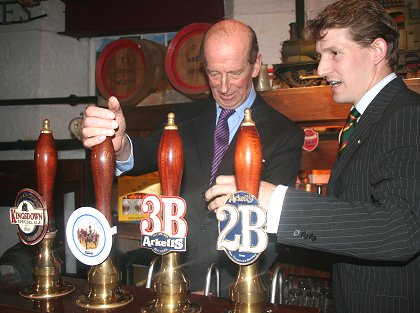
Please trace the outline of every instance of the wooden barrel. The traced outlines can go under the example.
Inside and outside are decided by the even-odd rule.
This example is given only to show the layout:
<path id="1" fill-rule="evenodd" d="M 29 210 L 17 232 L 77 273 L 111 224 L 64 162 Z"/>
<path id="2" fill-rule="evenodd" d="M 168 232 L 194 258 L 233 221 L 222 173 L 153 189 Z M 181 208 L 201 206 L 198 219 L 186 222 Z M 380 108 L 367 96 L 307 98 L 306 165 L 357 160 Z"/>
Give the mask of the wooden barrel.
<path id="1" fill-rule="evenodd" d="M 170 43 L 168 47 L 165 59 L 165 68 L 167 77 L 172 86 L 177 90 L 188 97 L 193 98 L 202 98 L 210 96 L 207 76 L 199 56 L 200 48 L 204 35 L 211 25 L 206 23 L 193 23 L 183 28 L 178 32 Z"/>
<path id="2" fill-rule="evenodd" d="M 166 77 L 164 67 L 164 62 L 166 50 L 164 46 L 149 40 L 125 39 L 118 39 L 107 45 L 99 55 L 96 66 L 96 84 L 99 92 L 106 100 L 111 96 L 117 96 L 122 106 L 135 106 L 150 94 L 158 89 L 166 81 Z"/>

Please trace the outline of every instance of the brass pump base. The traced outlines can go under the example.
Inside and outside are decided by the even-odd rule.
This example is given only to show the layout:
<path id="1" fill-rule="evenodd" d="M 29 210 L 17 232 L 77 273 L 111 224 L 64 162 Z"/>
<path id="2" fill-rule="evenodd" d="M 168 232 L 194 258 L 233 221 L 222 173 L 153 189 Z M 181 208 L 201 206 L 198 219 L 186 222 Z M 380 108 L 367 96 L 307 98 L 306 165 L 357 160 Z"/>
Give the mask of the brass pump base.
<path id="1" fill-rule="evenodd" d="M 112 309 L 120 307 L 130 303 L 133 299 L 132 295 L 127 291 L 123 290 L 119 290 L 114 292 L 112 296 L 108 301 L 98 302 L 86 295 L 81 295 L 77 301 L 76 299 L 76 304 L 83 308 L 90 309 L 99 309 L 97 310 L 106 309 Z"/>
<path id="2" fill-rule="evenodd" d="M 114 266 L 110 257 L 108 257 L 104 262 L 99 265 L 93 266 L 89 271 L 88 278 L 90 290 L 88 295 L 82 295 L 76 300 L 76 304 L 83 308 L 92 309 L 112 309 L 120 307 L 130 303 L 133 299 L 132 295 L 127 291 L 120 289 L 119 273 L 116 267 Z"/>
<path id="3" fill-rule="evenodd" d="M 40 243 L 38 254 L 32 268 L 34 282 L 29 286 L 20 291 L 20 295 L 25 298 L 36 300 L 58 298 L 66 295 L 72 292 L 76 288 L 72 285 L 62 281 L 60 274 L 62 261 L 60 259 L 54 252 L 53 245 L 57 232 L 58 231 L 48 232 Z"/>
<path id="4" fill-rule="evenodd" d="M 156 299 L 142 307 L 141 312 L 144 313 L 192 313 L 201 312 L 201 306 L 197 303 L 192 303 L 187 297 L 189 292 L 188 287 L 188 279 L 184 274 L 180 265 L 179 256 L 178 252 L 169 252 L 168 254 L 162 255 L 162 260 L 161 267 L 155 277 L 154 290 L 156 293 Z"/>
<path id="5" fill-rule="evenodd" d="M 40 290 L 37 286 L 33 285 L 26 287 L 22 290 L 21 289 L 20 294 L 22 297 L 34 300 L 40 300 L 56 298 L 62 297 L 74 291 L 75 287 L 72 285 L 68 283 L 64 282 L 62 282 L 60 286 L 57 287 L 52 290 Z"/>
<path id="6" fill-rule="evenodd" d="M 249 265 L 240 265 L 237 278 L 232 287 L 230 297 L 232 304 L 231 313 L 264 313 L 268 311 L 265 306 L 266 300 L 266 294 L 267 288 L 259 277 L 259 260 L 256 260 L 255 262 Z"/>
<path id="7" fill-rule="evenodd" d="M 184 301 L 186 302 L 175 304 L 172 303 L 170 304 L 157 301 L 156 302 L 154 301 L 145 305 L 141 310 L 142 313 L 196 313 L 201 312 L 201 308 L 199 304 L 197 303 L 193 303 L 188 300 Z"/>

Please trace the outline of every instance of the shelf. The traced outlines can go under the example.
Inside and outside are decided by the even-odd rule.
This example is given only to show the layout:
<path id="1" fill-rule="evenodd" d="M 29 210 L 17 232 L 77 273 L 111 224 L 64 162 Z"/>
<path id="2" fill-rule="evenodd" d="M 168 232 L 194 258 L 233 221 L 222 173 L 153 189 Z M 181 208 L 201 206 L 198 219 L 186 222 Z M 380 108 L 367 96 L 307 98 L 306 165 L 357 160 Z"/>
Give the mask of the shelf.
<path id="1" fill-rule="evenodd" d="M 333 101 L 331 92 L 329 86 L 315 86 L 311 87 L 293 88 L 272 90 L 261 92 L 261 96 L 265 99 L 266 102 L 274 108 L 302 126 L 319 126 L 323 125 L 334 126 L 342 126 L 351 106 L 350 104 L 338 104 Z"/>
<path id="2" fill-rule="evenodd" d="M 344 123 L 351 106 L 351 104 L 338 104 L 333 100 L 331 91 L 329 86 L 322 86 L 306 87 L 298 88 L 278 89 L 261 92 L 262 97 L 274 108 L 302 126 L 336 126 L 341 127 Z M 405 79 L 407 86 L 420 94 L 420 78 Z"/>

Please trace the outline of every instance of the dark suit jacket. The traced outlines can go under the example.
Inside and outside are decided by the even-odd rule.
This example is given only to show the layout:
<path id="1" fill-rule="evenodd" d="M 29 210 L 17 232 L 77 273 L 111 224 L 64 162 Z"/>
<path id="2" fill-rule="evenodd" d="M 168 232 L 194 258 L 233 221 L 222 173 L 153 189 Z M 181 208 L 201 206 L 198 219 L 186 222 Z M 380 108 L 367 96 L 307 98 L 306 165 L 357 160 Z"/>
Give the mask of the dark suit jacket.
<path id="1" fill-rule="evenodd" d="M 221 271 L 222 295 L 227 296 L 238 270 L 238 266 L 228 259 L 224 252 L 216 250 L 216 243 L 218 234 L 215 213 L 209 211 L 201 194 L 209 188 L 210 173 L 213 154 L 213 137 L 216 121 L 216 110 L 214 101 L 204 101 L 189 103 L 184 107 L 174 110 L 176 123 L 182 140 L 184 153 L 184 168 L 181 189 L 181 196 L 185 199 L 187 206 L 187 212 L 186 219 L 188 223 L 187 252 L 181 254 L 186 275 L 190 278 L 191 290 L 204 290 L 206 270 L 212 262 L 216 262 Z M 258 94 L 252 106 L 252 116 L 260 136 L 263 150 L 263 160 L 262 179 L 277 184 L 294 185 L 299 170 L 303 138 L 303 131 L 295 124 L 265 103 Z M 133 146 L 135 161 L 134 169 L 128 175 L 136 175 L 156 170 L 157 150 L 161 135 L 161 128 L 145 139 L 133 139 Z M 225 174 L 234 175 L 233 161 L 236 136 L 235 136 L 220 164 L 217 175 Z M 266 270 L 272 265 L 276 258 L 275 237 L 269 247 L 260 258 L 260 271 Z"/>
<path id="2" fill-rule="evenodd" d="M 333 267 L 333 294 L 337 312 L 372 313 L 381 313 L 392 312 L 411 313 L 420 312 L 420 113 L 420 95 L 408 89 L 401 79 L 396 78 L 387 85 L 369 105 L 356 126 L 348 144 L 341 156 L 335 163 L 328 186 L 328 197 L 302 192 L 289 188 L 286 195 L 277 235 L 278 242 L 330 252 L 343 256 Z"/>

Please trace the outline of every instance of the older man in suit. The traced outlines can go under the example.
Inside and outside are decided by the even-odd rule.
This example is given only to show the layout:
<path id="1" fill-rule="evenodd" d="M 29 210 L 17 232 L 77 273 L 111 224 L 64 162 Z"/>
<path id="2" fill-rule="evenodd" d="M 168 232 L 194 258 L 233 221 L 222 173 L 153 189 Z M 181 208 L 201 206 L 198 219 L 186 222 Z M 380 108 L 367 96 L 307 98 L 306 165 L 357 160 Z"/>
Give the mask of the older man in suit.
<path id="1" fill-rule="evenodd" d="M 190 280 L 192 291 L 203 290 L 207 268 L 213 262 L 217 264 L 221 271 L 222 295 L 226 297 L 239 267 L 229 260 L 223 251 L 216 251 L 217 229 L 217 221 L 213 212 L 208 211 L 202 194 L 213 182 L 215 176 L 221 174 L 230 175 L 234 173 L 233 162 L 236 133 L 244 116 L 244 109 L 250 108 L 261 139 L 264 159 L 262 175 L 263 179 L 275 184 L 294 185 L 298 173 L 303 141 L 303 131 L 295 124 L 268 105 L 254 90 L 253 79 L 258 75 L 261 65 L 261 57 L 255 32 L 248 26 L 238 21 L 224 20 L 212 26 L 206 34 L 202 46 L 202 56 L 209 82 L 213 99 L 204 101 L 174 106 L 175 120 L 183 143 L 185 163 L 181 187 L 181 195 L 187 203 L 187 212 L 186 219 L 188 223 L 187 251 L 181 254 L 185 271 Z M 163 129 L 159 129 L 146 138 L 129 138 L 125 133 L 125 121 L 121 107 L 116 98 L 111 97 L 108 102 L 109 110 L 92 106 L 86 110 L 83 125 L 83 139 L 85 147 L 91 147 L 103 141 L 106 136 L 112 136 L 117 159 L 117 167 L 124 171 L 124 175 L 137 175 L 157 170 L 157 150 Z M 227 110 L 231 110 L 227 121 L 229 134 L 227 139 L 229 144 L 217 168 L 214 164 L 219 152 L 214 153 L 215 131 L 218 122 Z M 276 255 L 275 239 L 270 245 L 269 252 L 261 259 L 260 267 L 263 272 L 273 265 Z"/>
<path id="2" fill-rule="evenodd" d="M 353 103 L 352 115 L 341 136 L 340 149 L 328 184 L 327 197 L 262 182 L 260 188 L 260 200 L 268 210 L 268 232 L 276 233 L 278 242 L 301 247 L 334 253 L 339 260 L 333 266 L 333 295 L 338 313 L 384 313 L 389 312 L 412 313 L 420 311 L 420 95 L 409 89 L 394 72 L 398 59 L 399 32 L 394 22 L 377 1 L 363 0 L 342 0 L 330 4 L 308 26 L 315 40 L 320 59 L 318 73 L 324 76 L 331 88 L 334 100 L 340 103 Z M 211 210 L 217 208 L 235 188 L 233 177 L 222 176 L 217 179 L 217 184 L 206 192 L 207 199 L 221 196 L 208 205 Z"/>

